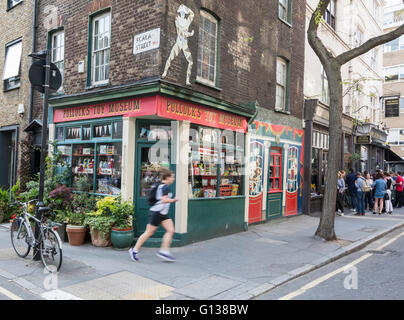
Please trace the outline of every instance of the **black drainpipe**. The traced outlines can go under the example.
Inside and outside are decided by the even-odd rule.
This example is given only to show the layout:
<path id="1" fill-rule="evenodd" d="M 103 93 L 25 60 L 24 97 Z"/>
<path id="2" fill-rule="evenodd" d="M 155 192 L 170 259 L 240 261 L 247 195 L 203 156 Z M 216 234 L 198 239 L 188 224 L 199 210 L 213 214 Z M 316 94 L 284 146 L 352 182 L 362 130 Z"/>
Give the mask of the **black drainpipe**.
<path id="1" fill-rule="evenodd" d="M 37 14 L 38 4 L 39 0 L 33 0 L 34 4 L 33 20 L 33 24 L 32 31 L 33 32 L 32 37 L 32 52 L 36 52 L 36 47 L 37 19 Z M 33 119 L 33 111 L 34 105 L 33 107 L 34 101 L 34 93 L 32 85 L 30 88 L 30 97 L 29 116 L 29 124 Z M 34 60 L 32 57 L 32 62 L 34 62 Z"/>

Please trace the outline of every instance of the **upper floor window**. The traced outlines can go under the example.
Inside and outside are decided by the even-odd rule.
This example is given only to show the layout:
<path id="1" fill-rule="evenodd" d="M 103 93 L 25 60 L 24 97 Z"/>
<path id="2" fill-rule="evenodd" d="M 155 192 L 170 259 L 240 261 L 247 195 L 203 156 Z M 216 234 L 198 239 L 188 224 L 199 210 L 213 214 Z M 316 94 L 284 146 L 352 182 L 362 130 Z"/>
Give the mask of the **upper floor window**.
<path id="1" fill-rule="evenodd" d="M 321 101 L 326 104 L 328 105 L 330 103 L 329 88 L 328 79 L 325 71 L 323 67 L 322 68 L 322 72 L 321 76 L 322 80 L 322 90 Z"/>
<path id="2" fill-rule="evenodd" d="M 404 50 L 404 35 L 400 36 L 400 37 L 393 40 L 389 42 L 384 45 L 384 52 L 387 52 L 400 50 Z"/>
<path id="3" fill-rule="evenodd" d="M 21 39 L 7 45 L 6 44 L 6 49 L 4 69 L 3 77 L 4 85 L 4 91 L 9 90 L 20 87 L 20 68 L 22 49 L 22 41 Z"/>
<path id="4" fill-rule="evenodd" d="M 377 51 L 375 48 L 370 51 L 370 64 L 371 68 L 376 69 L 377 63 L 376 65 L 377 57 Z"/>
<path id="5" fill-rule="evenodd" d="M 385 82 L 393 81 L 404 80 L 404 65 L 400 65 L 402 66 L 398 66 L 388 67 L 384 68 L 384 74 Z"/>
<path id="6" fill-rule="evenodd" d="M 334 30 L 335 28 L 335 18 L 336 4 L 336 0 L 331 0 L 324 14 L 324 19 Z"/>
<path id="7" fill-rule="evenodd" d="M 384 25 L 388 25 L 392 24 L 401 23 L 403 20 L 404 22 L 404 10 L 402 9 L 400 9 L 395 11 L 386 13 L 384 15 Z"/>
<path id="8" fill-rule="evenodd" d="M 280 110 L 287 111 L 288 108 L 287 103 L 288 76 L 288 62 L 285 60 L 281 58 L 277 58 L 276 76 L 276 80 L 277 84 L 276 87 L 276 101 L 275 108 L 276 110 Z"/>
<path id="9" fill-rule="evenodd" d="M 110 47 L 111 31 L 111 19 L 110 12 L 94 17 L 92 26 L 93 30 L 92 37 L 92 84 L 100 84 L 107 83 L 109 78 Z"/>
<path id="10" fill-rule="evenodd" d="M 278 3 L 278 17 L 283 20 L 289 23 L 291 22 L 291 13 L 290 15 L 291 7 L 291 1 L 293 0 L 279 0 Z"/>
<path id="11" fill-rule="evenodd" d="M 357 27 L 354 33 L 353 43 L 353 47 L 358 47 L 362 44 L 363 40 L 363 35 L 362 31 L 358 28 Z"/>
<path id="12" fill-rule="evenodd" d="M 197 69 L 197 80 L 215 86 L 216 84 L 218 40 L 218 21 L 211 15 L 205 11 L 201 11 L 200 19 L 199 34 L 198 52 Z"/>
<path id="13" fill-rule="evenodd" d="M 7 0 L 7 8 L 10 9 L 17 5 L 18 4 L 22 2 L 22 0 Z"/>
<path id="14" fill-rule="evenodd" d="M 57 66 L 61 73 L 63 80 L 64 70 L 64 31 L 60 31 L 53 34 L 52 33 L 51 46 L 51 62 L 52 62 Z"/>

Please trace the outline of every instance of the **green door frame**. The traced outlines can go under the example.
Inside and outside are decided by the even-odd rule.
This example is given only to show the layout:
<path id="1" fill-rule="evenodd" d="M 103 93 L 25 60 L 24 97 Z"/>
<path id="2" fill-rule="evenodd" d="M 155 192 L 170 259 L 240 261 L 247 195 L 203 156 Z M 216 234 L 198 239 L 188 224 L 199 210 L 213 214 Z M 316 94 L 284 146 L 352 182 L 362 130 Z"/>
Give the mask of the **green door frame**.
<path id="1" fill-rule="evenodd" d="M 164 125 L 170 124 L 170 122 L 164 121 L 152 121 L 138 120 L 136 123 L 135 152 L 135 173 L 134 190 L 134 194 L 133 198 L 135 202 L 135 213 L 136 237 L 141 235 L 144 232 L 146 224 L 147 224 L 148 216 L 144 216 L 140 217 L 141 211 L 145 211 L 149 206 L 145 197 L 140 197 L 140 179 L 141 157 L 141 152 L 142 148 L 150 148 L 159 141 L 150 141 L 139 139 L 139 132 L 140 124 L 145 123 L 157 124 Z M 159 238 L 163 236 L 165 230 L 160 226 L 156 232 L 153 236 L 153 238 Z M 170 218 L 175 222 L 175 204 L 170 206 L 169 214 Z M 173 197 L 175 196 L 176 182 L 171 185 L 171 192 L 173 193 Z M 171 163 L 169 169 L 176 173 L 176 165 Z M 168 146 L 171 158 L 171 142 L 168 142 Z M 139 229 L 139 223 L 143 224 Z"/>

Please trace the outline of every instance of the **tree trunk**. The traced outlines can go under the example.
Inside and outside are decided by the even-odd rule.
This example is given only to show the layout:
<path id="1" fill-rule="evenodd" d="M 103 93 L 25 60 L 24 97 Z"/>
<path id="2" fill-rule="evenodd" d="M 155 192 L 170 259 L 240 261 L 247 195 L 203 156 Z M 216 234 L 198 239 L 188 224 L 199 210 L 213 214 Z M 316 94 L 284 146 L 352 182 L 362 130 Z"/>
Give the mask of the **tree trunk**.
<path id="1" fill-rule="evenodd" d="M 341 149 L 342 143 L 341 139 L 342 137 L 342 94 L 343 86 L 342 88 L 341 66 L 334 62 L 325 66 L 325 71 L 326 71 L 329 83 L 330 100 L 329 117 L 329 132 L 330 140 L 328 157 L 327 162 L 327 169 L 325 187 L 325 194 L 320 222 L 317 230 L 315 234 L 329 241 L 336 240 L 334 225 L 336 206 L 336 189 L 338 178 L 338 172 L 341 168 L 339 167 L 342 159 Z"/>

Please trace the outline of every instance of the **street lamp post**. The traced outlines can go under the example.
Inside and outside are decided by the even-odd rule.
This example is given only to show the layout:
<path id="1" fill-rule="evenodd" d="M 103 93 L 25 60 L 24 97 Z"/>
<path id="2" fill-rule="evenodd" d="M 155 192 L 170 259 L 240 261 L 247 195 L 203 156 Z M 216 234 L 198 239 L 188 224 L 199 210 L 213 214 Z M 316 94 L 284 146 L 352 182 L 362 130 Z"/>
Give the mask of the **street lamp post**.
<path id="1" fill-rule="evenodd" d="M 49 50 L 45 50 L 38 53 L 32 53 L 28 56 L 38 59 L 45 60 L 44 69 L 45 80 L 43 85 L 44 89 L 43 108 L 43 122 L 41 142 L 40 167 L 40 176 L 39 187 L 38 202 L 36 206 L 36 215 L 35 215 L 38 220 L 41 220 L 42 214 L 39 208 L 44 207 L 44 195 L 45 173 L 45 159 L 47 140 L 47 133 L 48 111 L 49 88 L 50 78 L 50 54 Z M 40 260 L 40 257 L 38 248 L 34 248 L 34 255 L 33 259 L 37 261 Z M 35 234 L 35 239 L 38 239 L 40 230 L 38 223 L 36 223 Z"/>
<path id="2" fill-rule="evenodd" d="M 358 125 L 358 119 L 356 117 L 354 118 L 355 122 L 353 127 L 352 142 L 352 153 L 355 153 L 355 137 Z M 354 111 L 353 110 L 353 114 L 358 112 L 363 108 L 369 109 L 368 108 L 370 107 L 366 105 L 363 105 L 358 109 Z M 358 171 L 358 167 L 355 167 L 355 163 L 353 166 L 354 167 L 354 171 Z"/>

